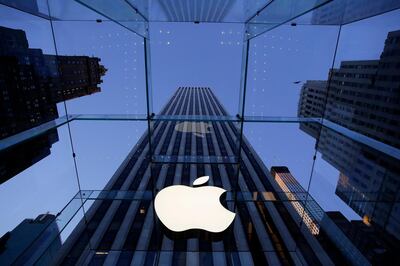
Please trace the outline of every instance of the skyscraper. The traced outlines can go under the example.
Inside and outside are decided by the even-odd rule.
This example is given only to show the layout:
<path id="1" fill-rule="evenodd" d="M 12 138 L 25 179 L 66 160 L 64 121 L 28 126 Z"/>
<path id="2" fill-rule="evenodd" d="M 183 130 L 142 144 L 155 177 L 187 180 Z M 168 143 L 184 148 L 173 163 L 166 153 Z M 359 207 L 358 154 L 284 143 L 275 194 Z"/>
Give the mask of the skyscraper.
<path id="1" fill-rule="evenodd" d="M 102 83 L 101 77 L 105 74 L 106 70 L 100 63 L 100 58 L 81 56 L 44 55 L 41 49 L 30 48 L 25 32 L 21 30 L 0 27 L 0 37 L 2 41 L 0 45 L 0 83 L 2 94 L 0 99 L 2 119 L 0 126 L 0 138 L 4 138 L 54 119 L 58 117 L 57 103 L 98 92 L 100 92 L 98 84 Z"/>
<path id="2" fill-rule="evenodd" d="M 326 212 L 326 216 L 342 230 L 346 235 L 373 265 L 392 265 L 394 261 L 398 261 L 400 254 L 397 253 L 400 248 L 400 242 L 398 241 L 378 227 L 371 226 L 366 224 L 360 220 L 354 220 L 350 221 L 346 219 L 342 213 L 335 211 Z M 324 238 L 324 232 L 323 232 L 317 237 Z"/>
<path id="3" fill-rule="evenodd" d="M 319 234 L 319 224 L 324 216 L 324 212 L 310 194 L 309 196 L 306 190 L 305 190 L 290 172 L 287 167 L 277 166 L 279 167 L 273 166 L 275 167 L 271 167 L 271 173 L 280 187 L 284 193 L 281 193 L 283 200 L 289 200 L 297 214 L 292 214 L 293 216 L 298 217 L 302 217 L 302 220 L 310 230 L 312 234 L 317 235 Z"/>
<path id="4" fill-rule="evenodd" d="M 289 204 L 282 204 L 278 194 L 283 192 L 261 160 L 245 138 L 241 151 L 242 155 L 239 163 L 225 159 L 236 156 L 236 143 L 238 129 L 234 122 L 209 122 L 165 121 L 169 115 L 228 115 L 209 88 L 190 88 L 184 87 L 178 89 L 162 111 L 163 121 L 156 121 L 152 132 L 153 158 L 149 157 L 148 133 L 143 135 L 105 187 L 101 198 L 95 201 L 64 244 L 57 260 L 64 265 L 70 265 L 83 263 L 128 265 L 133 264 L 149 264 L 158 263 L 163 265 L 192 264 L 200 263 L 220 265 L 241 264 L 245 265 L 288 264 L 300 264 L 304 263 L 329 265 L 336 261 L 346 261 L 342 258 L 329 256 L 330 250 L 324 250 L 306 226 L 301 226 L 301 216 L 295 211 L 297 218 L 293 216 L 293 206 Z M 196 178 L 205 175 L 210 175 L 209 184 L 227 189 L 226 206 L 237 214 L 233 224 L 221 235 L 216 236 L 204 231 L 179 234 L 169 234 L 154 214 L 152 190 L 157 191 L 165 187 L 175 184 L 190 186 Z M 110 195 L 120 195 L 112 200 L 108 200 Z M 236 171 L 238 166 L 240 170 L 240 176 Z M 123 195 L 130 195 L 125 200 Z"/>
<path id="5" fill-rule="evenodd" d="M 392 146 L 400 149 L 400 71 L 398 71 L 400 62 L 400 31 L 394 31 L 388 33 L 384 49 L 379 60 L 347 61 L 342 61 L 339 69 L 334 69 L 330 71 L 330 82 L 316 81 L 307 81 L 303 86 L 299 103 L 298 115 L 301 117 L 323 117 L 333 122 Z M 324 106 L 324 101 L 326 101 L 326 109 L 320 108 Z"/>
<path id="6" fill-rule="evenodd" d="M 327 81 L 307 80 L 303 85 L 300 93 L 300 97 L 298 105 L 298 117 L 323 117 L 325 109 L 325 105 L 327 90 Z M 315 123 L 300 123 L 300 129 L 306 132 L 313 137 L 317 139 L 320 129 L 320 125 Z"/>
<path id="7" fill-rule="evenodd" d="M 398 160 L 348 138 L 332 130 L 322 128 L 318 147 L 318 151 L 322 153 L 322 158 L 341 172 L 340 173 L 335 193 L 349 206 L 362 217 L 367 224 L 371 223 L 382 228 L 399 239 L 400 237 L 400 216 L 398 212 L 398 202 L 400 182 Z"/>
<path id="8" fill-rule="evenodd" d="M 396 148 L 400 148 L 400 74 L 398 70 L 400 65 L 400 31 L 388 32 L 384 49 L 379 60 L 349 61 L 342 62 L 339 69 L 330 70 L 330 81 L 308 81 L 303 85 L 299 101 L 298 117 L 322 117 L 330 121 Z M 400 239 L 400 217 L 398 200 L 400 188 L 400 171 L 398 160 L 360 143 L 346 137 L 339 133 L 312 123 L 303 123 L 300 128 L 315 138 L 319 138 L 317 149 L 322 154 L 322 158 L 340 171 L 336 194 L 363 218 L 365 222 L 374 223 Z"/>
<path id="9" fill-rule="evenodd" d="M 102 82 L 101 78 L 107 70 L 100 63 L 100 58 L 81 56 L 63 56 L 43 54 L 42 50 L 30 48 L 25 32 L 21 30 L 0 27 L 0 37 L 2 41 L 0 45 L 0 112 L 1 116 L 0 123 L 0 140 L 5 138 L 58 118 L 57 103 L 98 92 L 100 92 L 98 85 Z M 0 183 L 7 180 L 50 154 L 51 145 L 59 140 L 57 131 L 53 130 L 41 136 L 32 139 L 16 147 L 7 150 L 0 153 Z"/>
<path id="10" fill-rule="evenodd" d="M 59 233 L 59 229 L 54 221 L 55 221 L 55 215 L 47 214 L 42 214 L 34 219 L 26 219 L 10 232 L 7 233 L 0 238 L 0 265 L 11 265 L 12 263 L 29 265 L 39 261 L 41 265 L 45 265 L 51 263 L 51 254 L 58 251 L 61 246 L 61 241 Z M 17 258 L 19 262 L 15 262 Z"/>

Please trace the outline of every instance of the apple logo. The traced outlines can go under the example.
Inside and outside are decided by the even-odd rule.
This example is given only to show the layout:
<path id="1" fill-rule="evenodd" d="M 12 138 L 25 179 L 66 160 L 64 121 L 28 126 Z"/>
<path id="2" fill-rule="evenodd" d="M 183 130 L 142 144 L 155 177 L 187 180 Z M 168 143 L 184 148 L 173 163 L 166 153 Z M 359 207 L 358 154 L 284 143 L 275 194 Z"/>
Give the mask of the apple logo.
<path id="1" fill-rule="evenodd" d="M 225 208 L 219 201 L 220 197 L 226 190 L 218 187 L 212 186 L 191 187 L 182 185 L 173 185 L 163 189 L 156 195 L 154 205 L 156 214 L 161 221 L 163 225 L 173 232 L 181 232 L 193 229 L 200 229 L 215 233 L 220 233 L 227 229 L 234 219 L 236 214 Z M 193 186 L 199 186 L 204 184 L 209 180 L 209 176 L 202 176 L 193 181 Z"/>
<path id="2" fill-rule="evenodd" d="M 205 137 L 205 134 L 207 134 L 211 132 L 211 126 L 209 123 L 203 122 L 189 122 L 185 121 L 185 122 L 178 123 L 175 127 L 176 132 L 177 131 L 189 133 L 193 133 L 195 136 L 203 138 Z"/>

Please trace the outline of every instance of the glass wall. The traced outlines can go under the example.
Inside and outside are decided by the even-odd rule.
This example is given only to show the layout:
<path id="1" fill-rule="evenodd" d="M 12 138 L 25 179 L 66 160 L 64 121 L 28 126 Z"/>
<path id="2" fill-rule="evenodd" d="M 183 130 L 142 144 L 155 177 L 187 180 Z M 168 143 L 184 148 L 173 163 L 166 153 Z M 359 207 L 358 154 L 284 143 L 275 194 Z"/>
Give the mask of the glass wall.
<path id="1" fill-rule="evenodd" d="M 378 4 L 371 1 L 217 1 L 211 5 L 201 1 L 116 1 L 112 3 L 92 1 L 0 1 L 0 173 L 1 245 L 0 262 L 110 264 L 139 263 L 268 264 L 325 264 L 386 265 L 398 257 L 396 251 L 400 246 L 400 170 L 398 165 L 400 158 L 400 70 L 400 14 L 398 1 L 383 1 Z M 201 176 L 211 176 L 208 185 L 226 189 L 220 201 L 225 208 L 236 214 L 234 222 L 222 234 L 213 235 L 203 230 L 189 230 L 182 234 L 171 232 L 156 215 L 154 198 L 162 190 L 173 185 L 195 186 L 194 180 Z M 18 235 L 27 240 L 19 247 L 15 247 Z"/>

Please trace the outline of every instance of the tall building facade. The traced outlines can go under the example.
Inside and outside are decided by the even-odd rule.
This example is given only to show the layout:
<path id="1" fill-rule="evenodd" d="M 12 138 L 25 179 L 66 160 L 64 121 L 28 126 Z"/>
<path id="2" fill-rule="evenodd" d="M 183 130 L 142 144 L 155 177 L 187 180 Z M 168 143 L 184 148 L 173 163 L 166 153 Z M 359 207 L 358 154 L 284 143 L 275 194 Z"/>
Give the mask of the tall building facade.
<path id="1" fill-rule="evenodd" d="M 398 251 L 400 248 L 400 242 L 398 241 L 392 236 L 386 233 L 378 227 L 371 226 L 360 220 L 353 220 L 349 221 L 341 212 L 332 211 L 326 212 L 326 216 L 339 228 L 342 230 L 351 241 L 364 255 L 371 263 L 373 265 L 392 265 L 394 261 L 398 261 L 400 257 Z M 323 231 L 318 237 L 322 240 L 325 236 Z"/>
<path id="2" fill-rule="evenodd" d="M 2 41 L 0 45 L 0 83 L 2 94 L 0 98 L 2 119 L 0 126 L 0 138 L 4 138 L 54 119 L 58 118 L 57 103 L 98 92 L 100 92 L 98 85 L 102 82 L 101 78 L 107 70 L 100 63 L 100 58 L 81 56 L 63 56 L 43 54 L 41 49 L 30 48 L 25 32 L 21 30 L 0 27 L 0 37 Z"/>
<path id="3" fill-rule="evenodd" d="M 323 117 L 333 122 L 392 146 L 398 148 L 400 148 L 400 67 L 400 31 L 389 32 L 384 49 L 379 60 L 349 61 L 342 61 L 339 69 L 334 69 L 330 71 L 330 75 L 329 90 L 327 81 L 307 81 L 302 88 L 299 102 L 298 117 Z M 314 128 L 313 132 L 308 132 L 314 136 L 318 132 L 319 128 Z"/>
<path id="4" fill-rule="evenodd" d="M 343 61 L 339 69 L 330 70 L 330 82 L 324 81 L 308 81 L 303 85 L 300 97 L 298 113 L 299 117 L 321 117 L 352 130 L 396 148 L 400 148 L 400 31 L 389 32 L 384 49 L 379 60 L 355 61 Z M 399 163 L 397 159 L 366 146 L 332 130 L 310 123 L 304 123 L 299 127 L 304 131 L 314 137 L 319 139 L 317 149 L 322 154 L 322 158 L 339 170 L 340 174 L 336 190 L 336 194 L 368 223 L 372 223 L 383 228 L 400 240 L 400 206 L 398 202 L 400 195 L 400 172 Z M 326 105 L 325 109 L 320 107 Z"/>
<path id="5" fill-rule="evenodd" d="M 298 214 L 294 216 L 300 216 L 305 225 L 307 226 L 313 235 L 318 235 L 320 230 L 320 226 L 319 225 L 325 213 L 322 209 L 313 198 L 300 184 L 296 179 L 291 173 L 287 167 L 279 166 L 278 167 L 274 166 L 275 167 L 271 167 L 271 173 L 277 183 L 284 193 L 282 193 L 282 197 L 283 197 L 290 201 L 294 209 Z"/>
<path id="6" fill-rule="evenodd" d="M 303 85 L 301 90 L 300 95 L 298 106 L 298 117 L 314 117 L 316 118 L 324 116 L 325 107 L 325 103 L 327 95 L 327 81 L 307 80 Z M 318 138 L 319 132 L 321 128 L 319 124 L 313 123 L 300 123 L 300 129 L 306 132 L 314 138 Z"/>
<path id="7" fill-rule="evenodd" d="M 190 1 L 172 0 L 167 0 L 165 1 L 158 1 L 160 5 L 162 10 L 168 21 L 182 21 L 187 22 L 191 21 L 198 22 L 219 22 L 223 21 L 226 16 L 231 10 L 234 5 L 234 2 L 227 0 L 216 0 L 211 2 L 205 0 L 201 0 L 194 2 Z"/>
<path id="8" fill-rule="evenodd" d="M 51 255 L 59 250 L 62 246 L 59 229 L 56 222 L 54 222 L 56 218 L 55 215 L 47 214 L 42 214 L 34 219 L 25 219 L 16 227 L 11 231 L 3 235 L 0 239 L 0 265 L 12 265 L 14 262 L 17 265 L 32 265 L 39 260 L 42 265 L 50 264 L 52 260 Z"/>
<path id="9" fill-rule="evenodd" d="M 100 58 L 81 56 L 68 56 L 46 55 L 39 49 L 30 48 L 25 32 L 21 30 L 0 27 L 0 85 L 0 139 L 3 139 L 47 122 L 58 118 L 57 103 L 98 92 L 100 92 L 98 85 L 102 82 L 101 78 L 107 70 L 100 63 Z M 4 182 L 43 158 L 50 154 L 50 148 L 58 139 L 58 131 L 54 130 L 6 151 L 0 153 L 0 182 Z"/>
<path id="10" fill-rule="evenodd" d="M 284 192 L 245 138 L 242 147 L 240 161 L 229 163 L 218 159 L 236 156 L 238 129 L 234 122 L 205 122 L 167 121 L 156 121 L 151 134 L 153 158 L 163 158 L 162 164 L 149 158 L 149 134 L 145 133 L 104 188 L 105 194 L 120 195 L 126 194 L 131 195 L 127 201 L 120 197 L 108 201 L 107 197 L 96 199 L 87 211 L 86 218 L 81 220 L 64 244 L 57 260 L 62 265 L 88 264 L 121 265 L 265 265 L 270 264 L 305 265 L 330 265 L 336 262 L 345 262 L 344 257 L 330 255 L 330 250 L 323 249 L 308 227 L 302 223 L 301 216 L 288 200 L 282 200 L 279 195 Z M 163 227 L 154 212 L 153 203 L 154 194 L 163 188 L 175 184 L 190 186 L 198 176 L 210 175 L 209 184 L 227 189 L 226 207 L 235 212 L 236 216 L 231 226 L 219 236 L 203 231 L 188 232 L 180 234 L 170 233 Z M 185 88 L 178 89 L 162 111 L 161 115 L 228 115 L 209 88 Z M 202 162 L 184 163 L 178 159 L 202 158 Z"/>

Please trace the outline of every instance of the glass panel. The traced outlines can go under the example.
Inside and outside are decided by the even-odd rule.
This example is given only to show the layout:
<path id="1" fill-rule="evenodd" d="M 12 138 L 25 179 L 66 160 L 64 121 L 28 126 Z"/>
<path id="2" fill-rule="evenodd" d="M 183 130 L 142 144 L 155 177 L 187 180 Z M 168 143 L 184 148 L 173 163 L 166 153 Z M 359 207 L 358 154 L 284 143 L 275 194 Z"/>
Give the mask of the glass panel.
<path id="1" fill-rule="evenodd" d="M 218 115 L 236 115 L 238 109 L 241 62 L 241 58 L 243 34 L 243 25 L 239 24 L 200 24 L 178 23 L 151 23 L 151 39 L 153 90 L 154 99 L 153 104 L 154 113 L 159 114 L 163 107 L 178 88 L 192 87 L 205 88 L 210 88 L 212 94 L 216 95 L 225 109 L 226 114 L 218 113 Z M 175 113 L 178 114 L 199 114 L 194 110 L 191 112 Z M 229 92 L 230 96 L 228 98 L 226 92 Z M 187 38 L 189 33 L 192 38 Z"/>
<path id="2" fill-rule="evenodd" d="M 384 264 L 395 258 L 399 240 L 399 222 L 398 209 L 400 178 L 398 166 L 399 154 L 398 134 L 399 130 L 398 120 L 399 112 L 398 98 L 399 80 L 397 66 L 399 61 L 396 52 L 398 48 L 398 21 L 400 14 L 397 10 L 383 15 L 342 26 L 334 66 L 330 71 L 330 80 L 317 84 L 313 81 L 306 81 L 308 86 L 304 86 L 301 94 L 302 110 L 298 113 L 303 116 L 321 116 L 320 110 L 312 108 L 318 105 L 318 99 L 313 97 L 316 93 L 326 98 L 323 127 L 312 127 L 306 124 L 300 130 L 318 140 L 316 161 L 310 185 L 310 193 L 327 213 L 321 224 L 322 230 L 348 259 L 358 259 L 353 255 L 360 253 L 372 264 Z M 345 235 L 352 245 L 343 245 L 340 235 Z M 331 232 L 328 227 L 334 225 L 339 229 L 337 233 Z M 360 236 L 370 244 L 365 245 L 358 240 Z M 355 18 L 359 14 L 354 13 Z M 366 262 L 357 261 L 361 264 Z"/>
<path id="3" fill-rule="evenodd" d="M 85 21 L 89 21 L 110 22 L 110 20 L 104 16 L 89 8 L 75 0 L 47 0 L 49 4 L 50 11 L 53 21 L 72 21 L 76 20 Z"/>
<path id="4" fill-rule="evenodd" d="M 33 264 L 50 264 L 55 261 L 65 241 L 65 237 L 69 235 L 65 232 L 73 229 L 68 227 L 76 225 L 74 218 L 82 219 L 82 209 L 81 211 L 82 201 L 79 199 L 72 199 L 62 211 L 56 215 L 43 214 L 34 220 L 26 220 L 21 224 L 19 225 L 18 229 L 26 236 L 28 230 L 37 234 L 31 243 L 25 247 L 23 253 L 19 255 L 16 261 L 17 264 L 22 264 L 26 263 Z M 14 236 L 18 231 L 14 229 Z"/>
<path id="5" fill-rule="evenodd" d="M 231 122 L 207 121 L 202 121 L 198 122 L 177 120 L 179 121 L 170 121 L 156 122 L 156 127 L 152 134 L 154 143 L 153 152 L 153 158 L 154 162 L 158 162 L 165 163 L 169 162 L 174 163 L 181 163 L 185 162 L 190 163 L 238 163 L 239 132 L 238 123 Z"/>
<path id="6" fill-rule="evenodd" d="M 236 196 L 237 172 L 237 165 L 231 164 L 191 164 L 187 163 L 183 164 L 182 163 L 176 164 L 166 164 L 152 163 L 152 172 L 154 177 L 153 181 L 156 187 L 155 192 L 172 185 L 180 185 L 193 186 L 193 182 L 199 177 L 205 176 L 209 176 L 208 185 L 221 187 L 227 190 L 226 199 L 233 204 Z M 242 194 L 242 198 L 245 198 Z"/>
<path id="7" fill-rule="evenodd" d="M 244 23 L 259 10 L 263 8 L 271 0 L 256 1 L 258 0 L 237 0 L 233 1 L 221 0 L 212 1 L 202 0 L 178 1 L 167 0 L 165 1 L 127 0 L 126 2 L 133 8 L 123 12 L 114 12 L 115 10 L 108 11 L 109 4 L 104 2 L 82 1 L 90 7 L 103 13 L 109 17 L 115 17 L 121 20 L 128 20 L 134 15 L 130 14 L 137 11 L 142 17 L 147 19 L 152 22 L 198 22 L 219 23 L 223 22 L 232 23 Z"/>
<path id="8" fill-rule="evenodd" d="M 393 211 L 398 203 L 398 198 L 395 192 L 398 188 L 398 169 L 394 168 L 398 161 L 371 148 L 348 138 L 334 131 L 323 127 L 319 140 L 317 159 L 310 186 L 310 193 L 325 210 L 326 214 L 358 249 L 371 261 L 379 260 L 379 255 L 375 254 L 372 249 L 384 248 L 388 251 L 384 257 L 390 257 L 396 241 L 390 234 L 395 235 L 399 221 Z M 377 238 L 377 231 L 383 237 L 370 248 L 363 247 L 355 238 L 355 234 L 362 234 L 366 238 L 372 237 Z M 384 223 L 389 234 L 379 229 Z M 348 255 L 353 253 L 353 248 L 345 249 Z"/>
<path id="9" fill-rule="evenodd" d="M 154 198 L 153 191 L 149 190 L 144 191 L 130 190 L 82 190 L 81 193 L 77 193 L 74 199 L 93 200 L 99 200 L 103 199 L 112 200 L 151 200 Z M 278 192 L 274 193 L 270 192 L 262 192 L 236 191 L 233 189 L 227 191 L 225 199 L 227 202 L 242 201 L 240 202 L 253 201 L 261 202 L 276 201 L 279 199 L 274 196 L 278 194 L 281 199 L 280 201 L 298 201 L 295 196 L 301 197 L 305 199 L 308 192 Z M 217 177 L 213 178 L 214 177 L 210 176 L 209 177 L 208 183 L 218 187 L 223 187 L 221 179 Z M 165 167 L 168 171 L 168 165 L 164 164 L 161 168 L 162 171 Z M 157 164 L 152 164 L 153 170 L 157 169 Z M 158 187 L 157 190 L 161 190 L 161 187 Z M 207 167 L 212 167 L 211 165 L 207 165 Z M 86 205 L 89 202 L 85 202 Z M 170 186 L 169 182 L 167 185 Z"/>
<path id="10" fill-rule="evenodd" d="M 266 162 L 269 168 L 275 165 L 283 165 L 292 164 L 294 168 L 298 169 L 298 175 L 306 177 L 302 183 L 305 187 L 307 178 L 310 168 L 304 168 L 308 165 L 311 166 L 310 159 L 312 159 L 315 144 L 315 140 L 307 137 L 304 137 L 298 129 L 299 126 L 302 127 L 303 123 L 262 123 L 261 124 L 245 123 L 245 135 L 249 140 L 250 143 L 260 156 L 266 159 Z M 265 133 L 271 134 L 272 138 L 270 141 L 262 137 Z"/>
<path id="11" fill-rule="evenodd" d="M 112 123 L 105 121 L 75 121 L 71 123 L 71 131 L 79 173 L 80 185 L 82 190 L 91 189 L 112 189 L 109 180 L 113 180 L 118 177 L 113 174 L 124 172 L 125 175 L 130 176 L 129 169 L 134 168 L 133 164 L 137 165 L 140 161 L 134 158 L 135 152 L 141 145 L 141 140 L 148 141 L 146 136 L 141 137 L 147 128 L 147 123 L 138 121 L 112 121 Z M 120 187 L 118 188 L 125 190 L 127 188 Z M 121 169 L 125 166 L 128 169 Z"/>
<path id="12" fill-rule="evenodd" d="M 329 2 L 328 0 L 299 1 L 289 0 L 285 0 L 283 1 L 272 1 L 262 10 L 249 20 L 246 24 L 246 37 L 249 39 L 253 38 L 282 24 L 287 22 L 304 14 L 311 10 L 312 10 Z"/>
<path id="13" fill-rule="evenodd" d="M 147 121 L 147 116 L 143 114 L 136 114 L 138 115 L 132 114 L 125 114 L 127 115 L 121 114 L 111 114 L 95 115 L 91 115 L 82 114 L 78 115 L 74 115 L 72 120 L 87 120 L 116 121 Z"/>
<path id="14" fill-rule="evenodd" d="M 68 118 L 65 116 L 56 119 L 42 124 L 38 126 L 34 127 L 13 135 L 0 140 L 0 149 L 1 151 L 5 150 L 22 143 L 23 142 L 46 134 L 47 133 L 52 132 L 57 128 L 67 123 L 68 122 L 73 120 L 76 116 L 69 115 Z"/>
<path id="15" fill-rule="evenodd" d="M 92 10 L 109 19 L 129 30 L 137 34 L 142 37 L 148 37 L 148 28 L 146 20 L 128 1 L 120 0 L 113 1 L 112 4 L 106 1 L 80 0 L 76 1 Z"/>
<path id="16" fill-rule="evenodd" d="M 399 7 L 396 1 L 369 2 L 351 1 L 171 1 L 123 0 L 113 3 L 106 1 L 0 1 L 0 102 L 1 119 L 0 156 L 0 211 L 7 214 L 0 228 L 0 264 L 52 264 L 91 265 L 141 264 L 290 265 L 388 265 L 398 260 L 400 189 L 398 161 L 400 157 L 398 50 L 399 46 L 398 10 L 364 20 L 360 19 Z M 182 233 L 172 231 L 156 211 L 154 198 L 175 185 L 193 191 L 223 188 L 215 203 L 234 213 L 233 221 L 220 233 L 208 232 L 202 223 Z M 202 214 L 200 204 L 186 210 L 179 222 L 216 218 L 208 207 Z M 185 198 L 176 203 L 172 202 L 167 213 L 177 217 L 184 207 L 173 208 L 190 201 Z M 203 195 L 200 202 L 211 202 L 211 197 Z M 151 25 L 149 36 L 147 19 Z"/>
<path id="17" fill-rule="evenodd" d="M 25 1 L 5 0 L 0 0 L 0 4 L 10 7 L 32 15 L 46 19 L 49 19 L 49 15 L 47 1 L 45 0 Z"/>
<path id="18" fill-rule="evenodd" d="M 214 115 L 155 115 L 152 120 L 159 121 L 179 121 L 194 122 L 198 121 L 199 122 L 205 122 L 218 121 L 216 122 L 227 121 L 238 122 L 239 120 L 240 119 L 234 116 L 221 115 L 217 115 L 213 114 Z"/>
<path id="19" fill-rule="evenodd" d="M 400 7 L 400 3 L 398 1 L 384 0 L 378 2 L 376 1 L 355 0 L 351 1 L 343 0 L 335 0 L 313 11 L 311 20 L 312 24 L 327 25 L 333 25 L 348 24 L 360 20 L 391 11 Z"/>
<path id="20" fill-rule="evenodd" d="M 63 100 L 58 94 L 62 87 L 60 76 L 53 60 L 56 55 L 50 22 L 45 17 L 48 9 L 44 1 L 30 1 L 26 3 L 21 1 L 7 1 L 7 5 L 15 8 L 0 4 L 0 90 L 1 94 L 0 103 L 0 140 L 1 144 L 0 159 L 0 208 L 3 213 L 0 229 L 0 235 L 5 236 L 2 240 L 2 245 L 9 245 L 14 247 L 13 251 L 8 250 L 2 253 L 1 264 L 10 264 L 15 256 L 23 252 L 23 248 L 29 245 L 43 228 L 63 207 L 78 190 L 72 157 L 69 137 L 67 127 L 63 126 L 66 122 Z M 26 10 L 36 16 L 18 10 Z M 56 227 L 48 233 L 54 234 Z"/>
<path id="21" fill-rule="evenodd" d="M 16 9 L 0 5 L 0 12 L 1 40 L 9 40 L 2 42 L 0 56 L 1 54 L 1 74 L 3 82 L 2 88 L 4 96 L 1 112 L 2 120 L 12 124 L 11 118 L 19 122 L 12 131 L 5 135 L 2 133 L 1 138 L 17 133 L 65 115 L 65 110 L 62 97 L 59 96 L 63 89 L 62 79 L 59 74 L 57 68 L 57 59 L 50 22 L 48 20 L 21 12 Z M 23 92 L 29 89 L 29 94 Z"/>
<path id="22" fill-rule="evenodd" d="M 67 108 L 69 113 L 88 114 L 146 114 L 146 108 L 145 94 L 144 51 L 142 38 L 113 23 L 98 23 L 90 21 L 54 21 L 53 24 L 58 53 L 63 60 L 59 68 L 66 73 L 68 88 Z"/>
<path id="23" fill-rule="evenodd" d="M 329 70 L 332 65 L 339 28 L 330 26 L 319 26 L 299 25 L 295 26 L 283 25 L 279 27 L 255 38 L 250 41 L 249 62 L 247 80 L 247 88 L 245 108 L 245 114 L 251 116 L 297 117 L 299 101 L 299 95 L 303 86 L 307 86 L 306 80 L 326 80 L 328 77 Z M 324 106 L 323 98 L 321 98 L 321 103 L 319 107 L 323 110 Z"/>
<path id="24" fill-rule="evenodd" d="M 71 153 L 70 142 L 67 128 L 64 126 L 46 134 L 8 150 L 1 154 L 2 170 L 2 178 L 9 173 L 13 177 L 0 185 L 1 211 L 3 212 L 0 235 L 12 230 L 20 231 L 29 230 L 25 226 L 15 227 L 26 219 L 34 219 L 39 215 L 44 214 L 55 215 L 60 211 L 78 190 L 74 167 Z M 33 239 L 26 238 L 27 243 Z"/>

